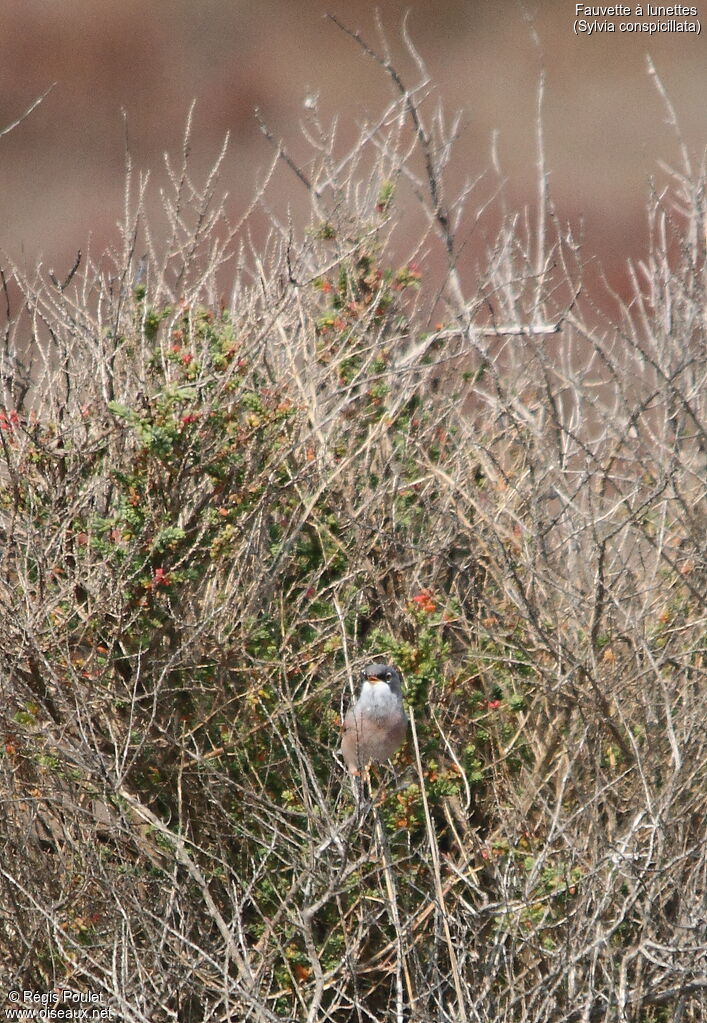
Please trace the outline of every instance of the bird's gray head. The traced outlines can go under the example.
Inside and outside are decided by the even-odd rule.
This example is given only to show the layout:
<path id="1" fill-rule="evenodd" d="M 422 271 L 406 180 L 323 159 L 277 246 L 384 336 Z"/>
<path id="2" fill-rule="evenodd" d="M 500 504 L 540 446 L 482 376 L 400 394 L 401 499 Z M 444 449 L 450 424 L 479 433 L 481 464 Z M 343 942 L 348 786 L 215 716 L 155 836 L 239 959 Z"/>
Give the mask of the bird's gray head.
<path id="1" fill-rule="evenodd" d="M 401 679 L 396 669 L 390 665 L 383 663 L 373 663 L 364 667 L 361 672 L 361 680 L 363 684 L 363 690 L 365 691 L 367 682 L 370 686 L 375 686 L 381 683 L 385 684 L 396 697 L 401 698 L 402 694 Z"/>

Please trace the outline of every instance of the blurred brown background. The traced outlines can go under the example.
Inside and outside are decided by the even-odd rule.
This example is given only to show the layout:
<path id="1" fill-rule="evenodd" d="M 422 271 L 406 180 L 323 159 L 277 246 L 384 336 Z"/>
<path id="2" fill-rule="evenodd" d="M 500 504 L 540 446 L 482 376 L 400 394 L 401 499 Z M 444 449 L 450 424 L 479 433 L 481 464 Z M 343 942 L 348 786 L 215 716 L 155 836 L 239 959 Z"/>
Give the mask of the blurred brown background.
<path id="1" fill-rule="evenodd" d="M 376 43 L 372 4 L 358 0 L 182 0 L 3 0 L 0 39 L 0 129 L 14 120 L 53 80 L 59 83 L 42 105 L 19 127 L 1 140 L 0 249 L 28 268 L 40 258 L 61 276 L 90 237 L 94 256 L 115 239 L 124 187 L 124 131 L 120 109 L 126 110 L 132 156 L 136 168 L 152 170 L 154 193 L 162 175 L 164 150 L 177 155 L 191 98 L 197 99 L 193 139 L 195 163 L 206 167 L 229 129 L 233 139 L 222 177 L 235 216 L 251 195 L 258 173 L 273 157 L 252 116 L 256 105 L 274 131 L 293 143 L 307 93 L 318 92 L 324 114 L 340 113 L 342 128 L 379 109 L 392 95 L 384 74 L 322 14 L 329 9 Z M 534 202 L 534 115 L 540 63 L 547 71 L 545 128 L 552 192 L 561 216 L 585 223 L 586 251 L 601 257 L 615 286 L 624 287 L 626 257 L 641 257 L 646 239 L 645 199 L 659 159 L 676 162 L 677 150 L 662 104 L 646 71 L 646 52 L 650 52 L 678 114 L 686 141 L 699 160 L 707 138 L 707 42 L 704 36 L 600 34 L 576 38 L 572 31 L 575 4 L 562 0 L 537 4 L 532 21 L 541 43 L 538 50 L 522 8 L 516 2 L 380 0 L 379 6 L 388 36 L 411 83 L 416 78 L 398 40 L 403 10 L 411 7 L 410 30 L 449 111 L 464 108 L 464 129 L 453 163 L 456 183 L 488 167 L 493 129 L 499 130 L 499 151 L 513 202 Z"/>

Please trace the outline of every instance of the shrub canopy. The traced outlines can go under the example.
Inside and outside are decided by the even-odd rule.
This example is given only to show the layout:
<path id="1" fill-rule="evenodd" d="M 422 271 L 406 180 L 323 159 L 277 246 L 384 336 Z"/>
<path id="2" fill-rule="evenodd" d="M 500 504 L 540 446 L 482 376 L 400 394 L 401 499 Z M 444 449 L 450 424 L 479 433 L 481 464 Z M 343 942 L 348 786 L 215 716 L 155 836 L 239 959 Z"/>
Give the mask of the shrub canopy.
<path id="1" fill-rule="evenodd" d="M 267 242 L 248 245 L 248 224 L 229 225 L 215 167 L 202 188 L 192 182 L 186 153 L 164 196 L 169 236 L 154 242 L 130 174 L 122 249 L 59 280 L 4 270 L 8 310 L 0 420 L 0 677 L 4 742 L 0 759 L 0 964 L 8 987 L 93 991 L 124 1020 L 403 1020 L 534 1021 L 703 1019 L 707 1005 L 705 923 L 707 714 L 705 676 L 706 415 L 704 175 L 687 163 L 649 207 L 652 246 L 610 323 L 580 294 L 584 254 L 551 205 L 541 163 L 538 211 L 505 217 L 467 289 L 459 268 L 475 192 L 446 196 L 443 174 L 456 126 L 428 113 L 427 80 L 408 92 L 387 60 L 378 58 L 400 93 L 346 153 L 311 112 L 312 162 L 301 167 L 279 149 L 311 201 L 311 221 L 300 231 L 267 207 L 269 177 L 250 212 L 271 222 Z M 409 742 L 356 799 L 335 754 L 353 669 L 375 658 L 400 667 L 413 726 Z M 421 212 L 424 222 L 414 253 L 400 257 L 399 224 Z"/>

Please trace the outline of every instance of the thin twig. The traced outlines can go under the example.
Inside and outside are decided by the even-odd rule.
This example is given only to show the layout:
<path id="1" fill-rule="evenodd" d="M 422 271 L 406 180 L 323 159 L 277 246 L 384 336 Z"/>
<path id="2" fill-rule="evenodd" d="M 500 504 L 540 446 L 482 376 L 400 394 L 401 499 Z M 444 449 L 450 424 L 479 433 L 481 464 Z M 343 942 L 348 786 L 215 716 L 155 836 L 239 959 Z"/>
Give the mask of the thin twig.
<path id="1" fill-rule="evenodd" d="M 13 122 L 0 131 L 0 139 L 18 126 L 34 111 L 56 86 L 58 82 L 54 82 L 26 109 L 24 113 Z"/>

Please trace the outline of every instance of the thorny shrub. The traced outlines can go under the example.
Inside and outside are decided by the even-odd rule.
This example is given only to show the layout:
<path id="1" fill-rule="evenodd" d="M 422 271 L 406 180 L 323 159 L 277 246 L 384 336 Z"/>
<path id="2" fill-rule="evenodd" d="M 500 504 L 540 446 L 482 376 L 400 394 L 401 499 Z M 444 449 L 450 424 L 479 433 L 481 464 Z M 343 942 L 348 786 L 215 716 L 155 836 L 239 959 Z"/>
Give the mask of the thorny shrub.
<path id="1" fill-rule="evenodd" d="M 143 191 L 130 174 L 122 250 L 99 264 L 76 267 L 64 282 L 4 270 L 5 294 L 23 296 L 5 331 L 0 437 L 2 752 L 0 760 L 0 969 L 5 988 L 91 990 L 124 1021 L 400 1020 L 539 1021 L 703 1019 L 707 1008 L 705 578 L 705 173 L 685 164 L 650 205 L 651 248 L 613 322 L 602 322 L 581 295 L 582 251 L 552 208 L 540 159 L 541 208 L 503 222 L 467 296 L 457 269 L 469 195 L 446 197 L 443 176 L 456 127 L 428 114 L 427 77 L 409 92 L 391 63 L 354 37 L 390 76 L 398 95 L 345 154 L 311 113 L 312 163 L 300 168 L 282 147 L 248 215 L 272 219 L 268 242 L 248 248 L 246 224 L 231 226 L 217 194 L 219 161 L 201 189 L 191 180 L 186 151 L 164 200 L 171 234 L 159 244 L 146 228 Z M 336 757 L 343 693 L 359 663 L 387 658 L 403 671 L 412 726 L 409 743 L 355 795 Z M 311 222 L 300 234 L 265 205 L 279 166 L 295 174 L 311 200 Z M 415 253 L 396 259 L 395 229 L 418 205 L 427 221 Z M 229 300 L 218 297 L 228 275 L 234 282 Z"/>

